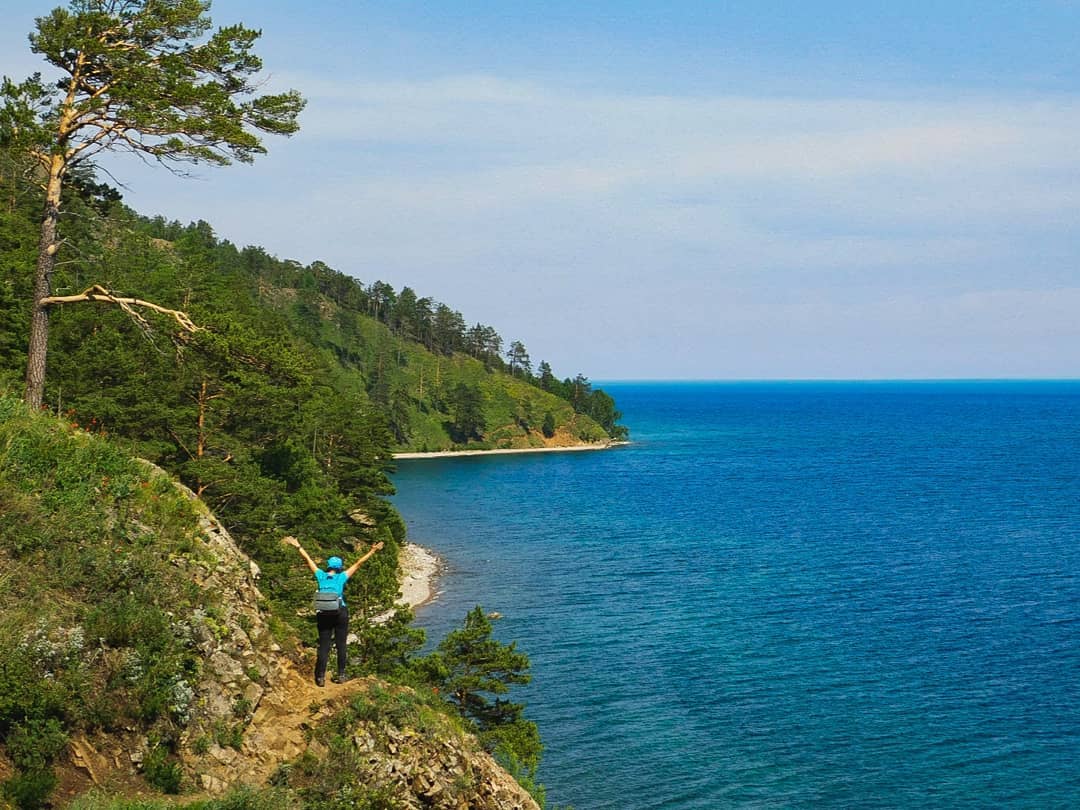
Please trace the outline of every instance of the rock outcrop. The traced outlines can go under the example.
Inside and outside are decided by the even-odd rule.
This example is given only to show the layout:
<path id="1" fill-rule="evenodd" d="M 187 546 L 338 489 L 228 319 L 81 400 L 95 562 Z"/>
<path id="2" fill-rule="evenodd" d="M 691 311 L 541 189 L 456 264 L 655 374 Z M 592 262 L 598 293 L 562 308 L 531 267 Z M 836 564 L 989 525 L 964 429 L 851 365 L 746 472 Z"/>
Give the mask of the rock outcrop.
<path id="1" fill-rule="evenodd" d="M 431 808 L 443 810 L 537 810 L 536 802 L 519 784 L 486 753 L 478 750 L 474 740 L 446 735 L 426 735 L 412 728 L 396 728 L 386 723 L 367 722 L 358 725 L 352 741 L 361 755 L 367 782 L 389 787 L 401 807 L 416 810 Z"/>

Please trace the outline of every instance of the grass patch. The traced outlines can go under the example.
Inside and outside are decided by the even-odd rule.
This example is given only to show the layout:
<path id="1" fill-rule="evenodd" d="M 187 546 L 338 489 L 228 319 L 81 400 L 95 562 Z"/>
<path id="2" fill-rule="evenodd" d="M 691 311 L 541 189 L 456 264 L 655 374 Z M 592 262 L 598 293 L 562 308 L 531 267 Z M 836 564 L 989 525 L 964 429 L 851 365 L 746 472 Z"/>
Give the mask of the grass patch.
<path id="1" fill-rule="evenodd" d="M 0 736 L 17 769 L 2 792 L 21 809 L 40 806 L 56 784 L 51 765 L 66 747 L 67 736 L 76 731 L 136 727 L 169 739 L 188 719 L 199 662 L 185 637 L 185 623 L 195 608 L 216 599 L 176 575 L 175 558 L 199 554 L 194 508 L 170 482 L 110 443 L 44 414 L 32 414 L 13 396 L 0 396 L 0 512 L 0 570 L 4 581 L 19 582 L 19 592 L 33 594 L 33 605 L 14 597 L 12 588 L 0 588 Z M 149 782 L 164 791 L 178 791 L 180 771 L 166 750 L 162 756 L 150 755 L 144 772 Z"/>

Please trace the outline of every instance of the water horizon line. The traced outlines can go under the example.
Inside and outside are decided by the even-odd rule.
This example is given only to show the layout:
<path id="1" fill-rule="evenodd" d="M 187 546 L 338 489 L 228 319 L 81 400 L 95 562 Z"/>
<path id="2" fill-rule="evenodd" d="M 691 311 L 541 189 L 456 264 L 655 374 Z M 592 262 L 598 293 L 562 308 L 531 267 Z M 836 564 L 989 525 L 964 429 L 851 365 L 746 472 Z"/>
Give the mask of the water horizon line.
<path id="1" fill-rule="evenodd" d="M 637 384 L 782 384 L 823 384 L 834 383 L 838 384 L 945 383 L 1080 383 L 1080 376 L 1072 377 L 1030 377 L 1026 376 L 1006 377 L 974 377 L 765 377 L 681 377 L 599 378 L 591 380 L 594 386 Z"/>

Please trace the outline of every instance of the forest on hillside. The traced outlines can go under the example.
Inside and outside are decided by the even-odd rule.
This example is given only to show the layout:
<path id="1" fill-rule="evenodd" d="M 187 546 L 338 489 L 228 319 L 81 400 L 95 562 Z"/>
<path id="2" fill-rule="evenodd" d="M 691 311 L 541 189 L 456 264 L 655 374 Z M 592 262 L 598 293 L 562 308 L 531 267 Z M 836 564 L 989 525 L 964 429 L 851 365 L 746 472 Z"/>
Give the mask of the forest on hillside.
<path id="1" fill-rule="evenodd" d="M 501 336 L 482 323 L 467 328 L 460 313 L 404 288 L 399 293 L 379 280 L 368 286 L 317 261 L 309 266 L 275 258 L 259 247 L 236 248 L 204 222 L 187 225 L 139 216 L 124 206 L 113 188 L 82 179 L 60 219 L 67 257 L 52 279 L 57 294 L 76 293 L 95 283 L 116 296 L 133 296 L 185 312 L 199 331 L 182 331 L 167 317 L 122 308 L 105 301 L 64 304 L 53 311 L 44 407 L 86 428 L 130 441 L 135 452 L 174 471 L 213 507 L 238 516 L 233 528 L 243 531 L 267 525 L 252 500 L 297 501 L 297 509 L 273 510 L 282 528 L 317 531 L 331 540 L 336 534 L 299 502 L 312 483 L 322 479 L 376 518 L 385 508 L 378 497 L 390 491 L 386 476 L 393 450 L 527 446 L 562 432 L 569 443 L 604 441 L 625 435 L 613 399 L 582 376 L 557 380 L 546 362 L 534 372 L 525 347 L 516 340 L 504 356 Z M 13 155 L 4 153 L 0 181 L 0 369 L 0 380 L 8 390 L 19 390 L 25 366 L 33 265 L 37 246 L 38 201 Z"/>
<path id="2" fill-rule="evenodd" d="M 606 441 L 624 435 L 613 400 L 581 375 L 558 381 L 545 362 L 534 372 L 524 347 L 513 341 L 507 354 L 496 331 L 479 323 L 469 328 L 456 310 L 378 281 L 368 285 L 317 262 L 309 266 L 273 257 L 259 247 L 236 248 L 203 221 L 187 225 L 141 216 L 124 206 L 117 191 L 84 174 L 75 177 L 60 220 L 65 256 L 53 275 L 53 289 L 63 296 L 97 285 L 113 295 L 133 297 L 184 312 L 198 330 L 181 330 L 169 317 L 100 299 L 56 306 L 51 315 L 48 370 L 42 406 L 83 429 L 122 441 L 132 452 L 173 472 L 209 504 L 273 578 L 282 561 L 275 541 L 283 532 L 316 538 L 324 549 L 382 534 L 400 541 L 404 528 L 383 496 L 393 491 L 388 478 L 394 450 L 528 446 L 561 434 L 565 443 Z M 0 386 L 12 393 L 22 390 L 41 198 L 26 162 L 10 149 L 0 151 Z M 269 590 L 287 594 L 286 577 Z"/>
<path id="3" fill-rule="evenodd" d="M 581 374 L 559 380 L 545 361 L 535 368 L 522 341 L 507 342 L 492 328 L 479 323 L 469 327 L 460 311 L 379 279 L 367 284 L 316 261 L 307 266 L 218 238 L 211 225 L 140 216 L 123 205 L 119 191 L 99 177 L 96 157 L 109 151 L 133 153 L 166 166 L 250 162 L 266 151 L 262 136 L 295 134 L 304 100 L 298 91 L 260 95 L 260 60 L 252 49 L 260 32 L 237 25 L 212 30 L 208 3 L 92 2 L 59 8 L 38 19 L 29 44 L 62 77 L 54 83 L 36 74 L 20 82 L 4 77 L 0 103 L 0 385 L 16 391 L 25 372 L 25 400 L 96 432 L 124 438 L 135 452 L 175 473 L 246 537 L 276 529 L 317 532 L 331 543 L 352 527 L 340 515 L 361 513 L 372 526 L 384 525 L 390 456 L 396 450 L 523 447 L 607 441 L 624 435 L 613 400 Z"/>

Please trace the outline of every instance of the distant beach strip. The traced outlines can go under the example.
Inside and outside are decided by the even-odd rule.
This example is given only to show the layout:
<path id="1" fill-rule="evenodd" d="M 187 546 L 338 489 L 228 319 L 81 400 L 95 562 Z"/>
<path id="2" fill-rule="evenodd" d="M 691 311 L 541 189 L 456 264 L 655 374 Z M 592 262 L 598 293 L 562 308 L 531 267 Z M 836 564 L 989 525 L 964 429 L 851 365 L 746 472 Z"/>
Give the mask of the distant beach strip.
<path id="1" fill-rule="evenodd" d="M 577 445 L 477 450 L 450 450 L 427 452 L 410 452 L 394 453 L 392 457 L 396 460 L 443 458 L 458 457 L 521 454 L 604 450 L 627 445 L 631 442 L 625 441 L 611 441 Z"/>

